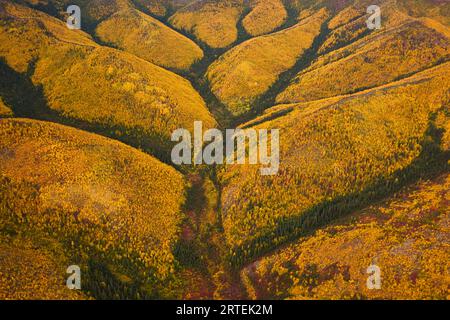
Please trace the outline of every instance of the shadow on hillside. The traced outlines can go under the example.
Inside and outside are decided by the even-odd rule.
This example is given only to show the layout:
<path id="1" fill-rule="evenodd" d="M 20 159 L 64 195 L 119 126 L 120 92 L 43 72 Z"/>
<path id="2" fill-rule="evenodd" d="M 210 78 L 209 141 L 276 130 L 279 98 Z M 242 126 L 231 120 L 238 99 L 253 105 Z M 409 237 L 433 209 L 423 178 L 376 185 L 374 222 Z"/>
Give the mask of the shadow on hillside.
<path id="1" fill-rule="evenodd" d="M 11 107 L 15 117 L 26 118 L 53 122 L 105 136 L 106 137 L 118 140 L 133 147 L 141 149 L 145 152 L 152 155 L 167 164 L 172 165 L 170 158 L 170 151 L 172 146 L 166 137 L 159 136 L 145 131 L 137 127 L 129 128 L 123 126 L 110 123 L 105 123 L 89 122 L 79 119 L 66 117 L 60 113 L 50 108 L 41 85 L 35 85 L 31 79 L 35 69 L 35 63 L 31 62 L 26 73 L 20 73 L 10 67 L 4 59 L 0 59 L 0 96 L 9 107 Z"/>
<path id="2" fill-rule="evenodd" d="M 43 119 L 47 118 L 44 114 L 49 110 L 46 99 L 40 86 L 35 86 L 29 76 L 34 72 L 33 62 L 26 73 L 19 73 L 10 67 L 3 58 L 0 61 L 0 79 L 3 79 L 0 83 L 0 95 L 8 106 L 10 106 L 15 116 L 20 117 L 38 119 Z"/>
<path id="3" fill-rule="evenodd" d="M 332 200 L 322 202 L 296 216 L 284 217 L 277 220 L 275 229 L 253 240 L 248 241 L 241 246 L 234 247 L 228 258 L 230 267 L 237 269 L 282 245 L 311 234 L 335 220 L 361 209 L 374 202 L 380 201 L 396 193 L 406 186 L 417 182 L 422 179 L 432 179 L 445 172 L 449 172 L 450 151 L 441 149 L 441 143 L 444 131 L 436 127 L 435 122 L 437 113 L 432 113 L 430 117 L 429 125 L 421 143 L 422 149 L 418 157 L 406 168 L 396 171 L 389 177 L 380 177 L 376 180 L 363 191 L 337 197 Z M 441 111 L 446 109 L 444 105 Z"/>

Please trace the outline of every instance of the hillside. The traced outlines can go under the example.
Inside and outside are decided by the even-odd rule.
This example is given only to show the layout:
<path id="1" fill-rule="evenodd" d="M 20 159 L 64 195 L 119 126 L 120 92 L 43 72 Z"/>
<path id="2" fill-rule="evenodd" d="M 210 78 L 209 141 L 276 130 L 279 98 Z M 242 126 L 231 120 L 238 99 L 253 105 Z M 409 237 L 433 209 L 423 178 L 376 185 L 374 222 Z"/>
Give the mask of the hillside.
<path id="1" fill-rule="evenodd" d="M 402 24 L 402 16 L 395 13 L 391 13 L 394 26 L 389 26 L 389 20 L 384 30 L 372 34 L 339 49 L 319 57 L 310 67 L 300 72 L 286 89 L 277 96 L 277 103 L 290 103 L 321 99 L 354 92 L 388 83 L 428 68 L 442 62 L 450 59 L 450 30 L 441 25 L 440 29 L 434 29 L 432 25 L 423 21 L 403 17 Z M 324 43 L 322 50 L 328 50 L 341 45 L 335 38 L 342 37 L 342 32 L 338 31 L 328 38 L 334 40 Z M 365 22 L 360 18 L 339 28 L 349 28 L 352 35 L 359 34 L 353 30 L 355 22 L 359 29 Z"/>
<path id="2" fill-rule="evenodd" d="M 164 17 L 170 15 L 170 13 L 176 11 L 176 10 L 185 6 L 195 1 L 196 0 L 132 0 L 137 6 L 145 11 L 147 11 L 152 14 L 159 17 Z"/>
<path id="3" fill-rule="evenodd" d="M 321 10 L 310 17 L 287 29 L 271 34 L 251 39 L 235 47 L 224 54 L 209 67 L 207 75 L 212 91 L 227 107 L 236 116 L 249 111 L 256 98 L 266 92 L 276 81 L 279 75 L 294 66 L 296 62 L 312 45 L 314 40 L 320 33 L 321 27 L 327 17 L 327 11 Z"/>
<path id="4" fill-rule="evenodd" d="M 254 36 L 258 36 L 272 32 L 283 24 L 287 18 L 288 14 L 284 5 L 281 0 L 253 0 L 251 3 L 251 10 L 245 17 L 242 21 L 242 25 L 248 34 Z"/>
<path id="5" fill-rule="evenodd" d="M 0 54 L 5 60 L 5 72 L 9 77 L 18 78 L 17 73 L 31 72 L 31 86 L 40 88 L 40 105 L 33 106 L 34 110 L 29 110 L 30 105 L 11 105 L 19 116 L 33 113 L 44 119 L 55 119 L 110 136 L 145 149 L 162 158 L 167 158 L 170 146 L 170 134 L 179 127 L 192 129 L 194 120 L 203 120 L 205 127 L 212 127 L 215 123 L 203 100 L 187 80 L 175 74 L 127 53 L 97 45 L 85 33 L 68 30 L 62 22 L 40 12 L 1 0 L 2 17 Z M 9 95 L 20 94 L 9 91 Z M 47 32 L 41 32 L 41 28 L 45 28 Z M 5 88 L 10 91 L 15 88 Z"/>
<path id="6" fill-rule="evenodd" d="M 0 117 L 8 117 L 13 115 L 12 110 L 8 107 L 5 104 L 1 97 L 0 98 Z"/>
<path id="7" fill-rule="evenodd" d="M 442 130 L 448 129 L 449 81 L 450 62 L 399 82 L 358 94 L 284 107 L 284 112 L 277 109 L 278 116 L 269 114 L 266 119 L 255 120 L 255 128 L 280 128 L 280 168 L 277 175 L 267 177 L 259 175 L 259 166 L 241 165 L 228 166 L 220 175 L 223 183 L 222 204 L 223 224 L 232 263 L 240 265 L 252 257 L 290 239 L 322 225 L 341 215 L 346 214 L 392 192 L 419 177 L 434 171 L 448 170 L 449 153 L 442 141 Z"/>
<path id="8" fill-rule="evenodd" d="M 0 180 L 0 202 L 1 237 L 7 237 L 10 249 L 2 254 L 0 271 L 10 267 L 11 260 L 25 261 L 36 255 L 43 256 L 41 264 L 48 265 L 52 263 L 44 252 L 59 249 L 66 255 L 58 258 L 80 266 L 88 279 L 84 281 L 86 291 L 99 298 L 108 293 L 123 296 L 128 293 L 119 285 L 135 283 L 136 289 L 141 290 L 143 285 L 152 285 L 155 289 L 145 293 L 151 296 L 161 294 L 157 289 L 158 285 L 174 275 L 176 263 L 172 250 L 179 236 L 179 227 L 183 218 L 181 207 L 184 201 L 184 184 L 182 176 L 172 168 L 147 155 L 115 141 L 71 128 L 46 122 L 17 119 L 1 119 L 0 124 Z M 15 256 L 13 248 L 19 236 L 34 244 L 43 243 L 42 251 L 25 249 L 22 256 Z M 98 287 L 97 279 L 93 278 L 95 272 L 109 280 L 106 288 Z M 105 270 L 97 270 L 98 266 L 104 266 Z"/>
<path id="9" fill-rule="evenodd" d="M 0 300 L 35 300 L 39 299 L 52 300 L 72 300 L 85 299 L 89 297 L 77 291 L 70 290 L 64 285 L 66 280 L 64 276 L 66 271 L 63 266 L 69 266 L 68 260 L 63 262 L 56 258 L 45 249 L 37 248 L 35 244 L 25 239 L 18 237 L 11 237 L 0 235 Z"/>
<path id="10" fill-rule="evenodd" d="M 169 22 L 178 29 L 184 30 L 194 36 L 200 41 L 212 48 L 224 48 L 230 45 L 236 41 L 238 36 L 237 23 L 242 12 L 243 8 L 243 0 L 227 0 L 223 1 L 205 0 L 200 0 L 192 3 L 178 10 L 174 15 L 170 17 Z"/>
<path id="11" fill-rule="evenodd" d="M 117 47 L 155 64 L 168 68 L 186 71 L 196 62 L 202 59 L 203 53 L 201 49 L 192 41 L 169 28 L 159 21 L 136 10 L 132 9 L 120 11 L 100 23 L 95 30 L 96 34 L 101 41 L 111 44 Z"/>
<path id="12" fill-rule="evenodd" d="M 385 201 L 371 206 L 331 225 L 280 250 L 253 263 L 244 269 L 243 275 L 247 280 L 248 290 L 255 293 L 255 298 L 264 299 L 280 298 L 285 299 L 442 299 L 448 299 L 448 272 L 450 258 L 448 249 L 449 227 L 450 176 L 447 174 L 430 181 L 424 181 L 399 193 Z M 367 269 L 373 263 L 381 269 L 382 290 L 369 290 L 366 285 Z"/>
<path id="13" fill-rule="evenodd" d="M 222 299 L 448 299 L 449 272 L 448 194 L 450 175 L 450 1 L 441 0 L 0 0 L 0 299 Z M 233 128 L 279 130 L 279 167 L 275 175 L 262 175 L 261 164 L 176 165 L 170 157 L 175 143 L 170 139 L 176 129 L 193 130 L 195 121 L 202 121 L 202 136 L 194 135 L 205 147 L 212 139 L 216 142 Z M 382 291 L 366 289 L 367 267 L 373 263 L 382 268 Z M 65 285 L 68 265 L 81 266 L 82 291 L 70 291 Z M 73 4 L 81 7 L 81 30 L 72 30 L 66 26 L 66 7 Z M 381 6 L 381 28 L 370 29 L 367 24 L 371 4 Z M 219 141 L 214 152 L 215 160 L 222 159 Z M 31 271 L 35 281 L 27 281 Z M 247 159 L 255 155 L 246 150 Z"/>
<path id="14" fill-rule="evenodd" d="M 153 17 L 160 18 L 165 15 L 166 10 L 173 7 L 173 1 L 143 1 L 117 0 L 108 2 L 97 0 L 78 0 L 74 1 L 56 0 L 25 1 L 17 0 L 14 2 L 24 3 L 33 8 L 37 8 L 64 21 L 67 17 L 66 8 L 70 5 L 78 5 L 82 13 L 81 25 L 83 30 L 89 33 L 102 43 L 129 52 L 154 64 L 175 70 L 186 71 L 196 62 L 202 59 L 204 52 L 192 41 Z"/>

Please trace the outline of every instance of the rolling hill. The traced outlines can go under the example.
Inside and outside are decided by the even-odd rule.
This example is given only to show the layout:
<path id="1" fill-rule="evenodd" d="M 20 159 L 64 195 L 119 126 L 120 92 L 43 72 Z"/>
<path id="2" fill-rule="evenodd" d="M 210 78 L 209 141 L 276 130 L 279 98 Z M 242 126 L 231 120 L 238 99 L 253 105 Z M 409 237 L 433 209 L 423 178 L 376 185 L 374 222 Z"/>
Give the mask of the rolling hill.
<path id="1" fill-rule="evenodd" d="M 450 178 L 447 174 L 430 181 L 424 181 L 399 193 L 384 201 L 371 206 L 329 226 L 249 265 L 242 272 L 247 284 L 247 290 L 253 294 L 254 298 L 265 299 L 402 299 L 410 300 L 421 299 L 448 299 L 448 272 L 450 258 L 446 240 L 449 236 L 449 222 Z M 373 263 L 381 269 L 381 282 L 382 290 L 369 290 L 366 285 L 367 269 Z"/>
<path id="2" fill-rule="evenodd" d="M 0 299 L 448 299 L 448 190 L 450 166 L 450 1 L 437 0 L 0 0 Z M 260 165 L 175 165 L 170 158 L 173 131 L 182 128 L 192 131 L 195 121 L 203 121 L 203 131 L 215 127 L 224 135 L 226 128 L 280 129 L 280 165 L 277 174 L 263 177 Z M 65 285 L 68 265 L 80 265 L 82 274 L 82 291 L 70 291 Z M 366 290 L 367 268 L 371 263 L 381 267 L 383 290 Z M 70 30 L 66 25 L 66 7 L 72 3 L 81 6 L 82 30 Z M 370 30 L 366 24 L 368 5 L 381 6 L 381 29 Z M 34 270 L 35 282 L 27 281 L 27 275 Z"/>
<path id="3" fill-rule="evenodd" d="M 101 22 L 97 27 L 95 32 L 98 38 L 102 41 L 113 45 L 155 64 L 163 67 L 185 71 L 189 70 L 192 65 L 203 58 L 203 52 L 194 42 L 176 32 L 157 20 L 134 9 L 125 9 L 127 10 L 117 12 L 107 19 Z"/>
<path id="4" fill-rule="evenodd" d="M 242 25 L 248 34 L 254 36 L 258 36 L 272 32 L 281 26 L 286 20 L 288 16 L 286 8 L 281 0 L 253 0 L 251 3 L 251 10 L 242 21 Z"/>
<path id="5" fill-rule="evenodd" d="M 328 54 L 321 56 L 308 68 L 300 72 L 286 89 L 277 96 L 277 103 L 289 103 L 320 99 L 353 92 L 381 85 L 404 77 L 450 59 L 450 29 L 436 22 L 432 24 L 428 22 L 399 16 L 395 11 L 390 18 L 395 26 L 389 26 L 389 20 L 382 31 L 374 33 Z M 329 49 L 339 45 L 339 43 L 332 42 L 323 44 Z M 342 28 L 349 28 L 352 34 L 359 34 L 353 31 L 353 23 Z M 360 26 L 366 23 L 361 19 L 357 19 Z"/>
<path id="6" fill-rule="evenodd" d="M 207 75 L 212 91 L 227 107 L 233 114 L 237 116 L 249 111 L 256 98 L 266 92 L 277 80 L 280 74 L 294 66 L 296 62 L 312 45 L 315 38 L 319 36 L 322 25 L 328 16 L 327 12 L 323 9 L 295 25 L 287 29 L 271 34 L 251 39 L 231 49 L 214 62 L 207 71 Z"/>
<path id="7" fill-rule="evenodd" d="M 230 45 L 236 41 L 238 37 L 237 23 L 243 10 L 243 0 L 227 0 L 223 1 L 201 0 L 192 3 L 176 11 L 174 15 L 170 17 L 169 22 L 175 27 L 190 33 L 200 41 L 212 48 L 224 48 Z"/>
<path id="8" fill-rule="evenodd" d="M 220 178 L 223 182 L 222 203 L 223 224 L 232 262 L 239 265 L 285 241 L 325 224 L 335 218 L 393 192 L 399 187 L 433 171 L 448 170 L 449 153 L 442 141 L 442 130 L 448 129 L 449 85 L 450 62 L 399 82 L 353 95 L 338 97 L 301 104 L 277 107 L 274 112 L 267 111 L 268 115 L 253 121 L 254 128 L 280 128 L 280 169 L 277 175 L 267 177 L 259 175 L 259 166 L 245 165 L 232 165 L 223 170 Z M 440 123 L 435 122 L 439 115 Z"/>
<path id="9" fill-rule="evenodd" d="M 135 284 L 137 291 L 141 290 L 150 296 L 158 294 L 157 285 L 174 275 L 176 263 L 172 250 L 179 236 L 179 227 L 183 217 L 181 210 L 184 200 L 184 179 L 176 170 L 141 152 L 115 141 L 71 128 L 47 122 L 21 119 L 1 119 L 0 124 L 0 180 L 0 202 L 1 237 L 7 237 L 8 250 L 1 253 L 0 264 L 4 262 L 0 270 L 7 270 L 14 261 L 26 261 L 35 255 L 43 258 L 36 261 L 50 269 L 52 263 L 45 250 L 57 254 L 57 259 L 71 263 L 64 267 L 59 264 L 57 270 L 65 270 L 70 264 L 80 265 L 87 278 L 83 282 L 86 291 L 95 297 L 101 297 L 106 293 L 127 296 L 122 286 Z M 21 236 L 29 242 L 22 254 L 17 256 L 13 248 Z M 109 280 L 103 289 L 99 284 L 95 272 Z M 144 290 L 139 286 L 152 285 L 154 289 Z M 33 251 L 33 245 L 43 249 Z M 25 264 L 23 272 L 31 268 Z M 65 277 L 64 272 L 54 276 Z"/>
<path id="10" fill-rule="evenodd" d="M 192 129 L 194 120 L 203 120 L 206 127 L 213 127 L 215 122 L 201 97 L 186 79 L 128 53 L 98 45 L 82 32 L 68 30 L 62 22 L 43 13 L 1 0 L 2 18 L 0 55 L 4 60 L 5 73 L 14 78 L 30 69 L 31 73 L 32 86 L 40 88 L 41 105 L 34 106 L 34 110 L 29 110 L 29 105 L 10 105 L 19 109 L 18 115 L 28 115 L 32 111 L 45 119 L 62 118 L 66 123 L 114 137 L 145 149 L 162 158 L 167 158 L 170 147 L 170 135 L 177 127 Z M 43 27 L 47 32 L 40 32 Z"/>

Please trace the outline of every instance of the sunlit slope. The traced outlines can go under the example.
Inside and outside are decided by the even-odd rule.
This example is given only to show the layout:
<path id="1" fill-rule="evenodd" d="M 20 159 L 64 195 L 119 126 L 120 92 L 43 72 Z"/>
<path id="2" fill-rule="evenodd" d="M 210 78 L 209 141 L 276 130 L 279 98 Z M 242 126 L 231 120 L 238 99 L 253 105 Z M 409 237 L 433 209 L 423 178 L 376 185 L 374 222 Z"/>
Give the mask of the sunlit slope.
<path id="1" fill-rule="evenodd" d="M 332 51 L 338 49 L 351 43 L 366 35 L 370 34 L 372 32 L 367 27 L 366 21 L 367 19 L 366 10 L 351 6 L 337 13 L 329 22 L 328 25 L 329 32 L 326 38 L 321 45 L 317 54 L 322 55 Z"/>
<path id="2" fill-rule="evenodd" d="M 199 60 L 203 57 L 203 52 L 194 42 L 166 26 L 157 20 L 134 9 L 130 9 L 117 12 L 106 20 L 100 23 L 96 29 L 96 34 L 101 41 L 112 44 L 115 46 L 153 63 L 168 68 L 183 70 L 188 70 L 192 64 Z"/>
<path id="3" fill-rule="evenodd" d="M 4 58 L 9 66 L 19 72 L 25 72 L 33 61 L 32 81 L 37 86 L 42 86 L 43 99 L 47 107 L 65 119 L 77 121 L 79 125 L 120 139 L 136 146 L 141 146 L 151 152 L 163 156 L 170 150 L 170 134 L 178 128 L 192 129 L 194 120 L 202 120 L 207 127 L 214 126 L 215 122 L 207 109 L 203 100 L 188 81 L 177 75 L 127 53 L 97 45 L 78 32 L 74 32 L 74 40 L 71 39 L 72 33 L 60 21 L 33 10 L 1 2 L 5 24 L 1 25 L 0 36 L 1 40 L 0 56 Z M 18 13 L 24 16 L 19 20 L 15 17 Z M 63 37 L 56 33 L 64 29 Z M 44 24 L 46 32 L 41 30 Z"/>
<path id="4" fill-rule="evenodd" d="M 197 0 L 131 0 L 138 8 L 141 8 L 156 16 L 162 17 L 166 16 L 172 12 L 185 6 L 196 1 Z"/>
<path id="5" fill-rule="evenodd" d="M 21 4 L 25 3 L 34 8 L 38 8 L 62 18 L 66 16 L 66 10 L 71 5 L 76 5 L 80 7 L 82 15 L 81 18 L 81 23 L 84 30 L 87 29 L 91 30 L 101 21 L 107 18 L 116 12 L 132 7 L 130 0 L 14 0 L 11 2 L 16 2 Z"/>
<path id="6" fill-rule="evenodd" d="M 182 219 L 181 207 L 184 201 L 184 184 L 182 176 L 174 169 L 143 153 L 116 141 L 61 125 L 33 120 L 0 119 L 0 193 L 0 205 L 2 232 L 12 236 L 19 233 L 38 241 L 39 237 L 57 240 L 66 251 L 68 260 L 74 264 L 79 264 L 87 274 L 92 271 L 88 265 L 102 263 L 108 266 L 113 274 L 121 274 L 131 282 L 140 280 L 145 285 L 162 281 L 173 275 L 175 264 L 172 249 L 179 236 L 179 225 Z M 93 290 L 92 284 L 85 280 L 86 290 Z"/>
<path id="7" fill-rule="evenodd" d="M 287 17 L 287 12 L 282 1 L 283 0 L 251 0 L 251 6 L 252 8 L 248 15 L 242 20 L 242 24 L 245 29 L 247 33 L 253 36 L 257 36 L 269 33 L 279 27 L 283 24 Z"/>
<path id="8" fill-rule="evenodd" d="M 175 27 L 184 30 L 192 34 L 199 40 L 205 43 L 210 47 L 215 48 L 223 48 L 228 46 L 235 42 L 238 36 L 237 23 L 242 12 L 243 8 L 243 0 L 227 0 L 223 1 L 203 0 L 199 0 L 177 11 L 168 21 Z"/>
<path id="9" fill-rule="evenodd" d="M 428 17 L 450 26 L 450 2 L 445 0 L 398 0 L 397 3 L 399 6 L 401 8 L 410 15 L 416 17 Z"/>
<path id="10" fill-rule="evenodd" d="M 269 111 L 266 123 L 263 116 L 256 128 L 280 129 L 280 170 L 275 176 L 260 176 L 259 166 L 251 165 L 244 166 L 240 165 L 230 166 L 220 175 L 224 185 L 222 201 L 223 222 L 232 262 L 238 265 L 250 257 L 283 242 L 291 237 L 328 222 L 338 216 L 396 190 L 400 186 L 423 174 L 442 169 L 448 154 L 447 144 L 441 142 L 448 133 L 442 133 L 448 126 L 449 86 L 450 62 L 441 66 L 391 85 L 351 96 L 277 108 L 278 117 Z"/>
<path id="11" fill-rule="evenodd" d="M 54 45 L 61 44 L 74 45 L 93 47 L 97 46 L 85 32 L 74 30 L 69 30 L 65 24 L 58 20 L 51 17 L 40 11 L 31 9 L 5 0 L 0 0 L 0 35 L 1 39 L 0 44 L 0 50 L 1 58 L 4 59 L 9 66 L 18 72 L 23 73 L 29 68 L 31 62 L 37 60 L 43 48 Z"/>
<path id="12" fill-rule="evenodd" d="M 248 288 L 255 298 L 286 299 L 448 299 L 450 252 L 448 248 L 450 213 L 450 176 L 447 174 L 432 181 L 422 182 L 401 192 L 385 201 L 353 214 L 348 218 L 298 241 L 291 245 L 252 264 L 242 272 Z M 369 290 L 366 283 L 369 276 L 366 269 L 373 264 L 377 265 L 381 272 L 381 290 Z"/>
<path id="13" fill-rule="evenodd" d="M 327 17 L 327 11 L 321 10 L 312 16 L 285 30 L 275 33 L 251 39 L 235 47 L 224 54 L 209 67 L 207 75 L 213 92 L 227 107 L 235 116 L 250 111 L 252 102 L 264 93 L 276 82 L 279 75 L 294 66 L 297 61 L 306 50 L 311 47 L 315 38 L 320 34 L 321 27 Z"/>
<path id="14" fill-rule="evenodd" d="M 55 258 L 53 253 L 41 248 L 44 241 L 38 248 L 38 244 L 22 238 L 13 236 L 3 236 L 3 233 L 0 237 L 0 300 L 12 300 L 67 300 L 84 299 L 87 297 L 76 290 L 71 290 L 67 288 L 66 283 L 66 269 L 70 264 L 67 260 L 65 261 Z M 46 244 L 49 244 L 48 239 Z"/>
<path id="15" fill-rule="evenodd" d="M 194 63 L 203 57 L 203 52 L 194 42 L 165 25 L 156 19 L 139 11 L 134 7 L 142 8 L 142 4 L 128 0 L 112 1 L 109 8 L 105 8 L 105 3 L 99 0 L 89 1 L 78 1 L 52 0 L 47 3 L 53 6 L 53 10 L 41 5 L 39 9 L 50 12 L 62 20 L 65 20 L 65 9 L 72 4 L 80 5 L 82 15 L 81 25 L 83 30 L 87 30 L 101 41 L 109 45 L 123 50 L 163 67 L 185 71 Z M 170 4 L 156 1 L 152 3 L 165 7 Z M 34 4 L 29 1 L 30 6 Z"/>
<path id="16" fill-rule="evenodd" d="M 430 22 L 412 19 L 408 19 L 399 26 L 384 29 L 365 37 L 342 48 L 320 57 L 307 69 L 300 72 L 291 83 L 277 98 L 278 103 L 300 102 L 330 97 L 337 95 L 351 93 L 360 90 L 381 85 L 412 74 L 430 67 L 447 60 L 450 58 L 450 36 L 444 25 L 434 28 L 433 24 L 438 26 L 438 22 Z M 360 18 L 352 22 L 350 26 L 343 27 L 353 29 L 353 23 L 358 31 L 350 31 L 351 36 L 360 33 L 364 34 L 364 19 Z M 334 38 L 340 36 L 333 33 L 323 45 L 322 50 L 327 51 L 339 45 L 339 41 Z M 344 33 L 344 43 L 346 42 Z"/>

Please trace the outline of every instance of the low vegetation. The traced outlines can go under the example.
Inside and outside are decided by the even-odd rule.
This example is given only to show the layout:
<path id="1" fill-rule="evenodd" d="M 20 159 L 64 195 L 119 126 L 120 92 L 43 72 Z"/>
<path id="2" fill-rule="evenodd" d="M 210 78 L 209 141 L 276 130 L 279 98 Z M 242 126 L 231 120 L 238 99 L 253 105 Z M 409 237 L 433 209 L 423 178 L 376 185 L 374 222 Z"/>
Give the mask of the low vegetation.
<path id="1" fill-rule="evenodd" d="M 66 273 L 66 268 L 71 264 L 67 261 L 61 261 L 62 255 L 56 258 L 50 250 L 43 249 L 37 245 L 47 245 L 55 246 L 55 243 L 51 243 L 48 239 L 35 244 L 29 240 L 19 236 L 13 236 L 3 235 L 3 229 L 0 233 L 0 300 L 37 300 L 41 299 L 50 300 L 71 300 L 86 299 L 86 296 L 78 291 L 70 290 L 65 286 L 66 281 L 65 277 Z"/>
<path id="2" fill-rule="evenodd" d="M 291 106 L 287 113 L 276 110 L 281 116 L 256 124 L 256 128 L 280 128 L 280 170 L 276 176 L 260 176 L 258 166 L 229 165 L 221 174 L 221 180 L 224 186 L 222 193 L 223 224 L 230 252 L 230 260 L 233 265 L 241 265 L 250 259 L 292 238 L 303 234 L 357 208 L 362 207 L 383 196 L 388 195 L 422 175 L 447 169 L 448 150 L 443 149 L 441 130 L 448 128 L 449 78 L 450 64 L 448 63 L 398 83 L 347 97 L 343 97 Z M 440 119 L 437 125 L 438 114 Z"/>
<path id="3" fill-rule="evenodd" d="M 1 97 L 0 98 L 0 118 L 3 117 L 9 117 L 13 115 L 12 110 L 8 107 L 6 106 Z"/>
<path id="4" fill-rule="evenodd" d="M 0 0 L 0 299 L 259 299 L 448 299 L 448 192 L 450 180 L 450 45 L 449 2 L 437 0 L 59 0 Z M 212 127 L 280 130 L 280 168 L 275 176 L 262 176 L 258 165 L 174 166 L 170 159 L 172 131 L 181 128 L 192 130 L 194 121 L 203 121 L 203 131 Z M 74 3 L 82 8 L 82 32 L 66 27 L 66 7 Z M 81 266 L 82 290 L 75 292 L 65 286 L 68 265 Z M 371 263 L 381 267 L 382 290 L 366 290 L 367 268 Z M 380 5 L 382 12 L 382 29 L 369 30 L 366 24 L 368 5 Z"/>
<path id="5" fill-rule="evenodd" d="M 2 1 L 0 3 L 4 9 L 0 35 L 1 40 L 0 57 L 4 58 L 8 68 L 15 69 L 8 73 L 22 73 L 31 68 L 31 78 L 34 85 L 41 88 L 42 104 L 37 111 L 40 118 L 63 121 L 70 124 L 116 138 L 146 150 L 163 159 L 167 159 L 171 148 L 170 135 L 177 127 L 191 129 L 195 120 L 203 120 L 205 127 L 215 126 L 215 121 L 207 109 L 204 101 L 187 80 L 175 74 L 127 53 L 97 45 L 81 32 L 73 32 L 67 29 L 62 22 L 39 12 Z M 43 33 L 37 24 L 46 26 L 48 33 Z M 20 110 L 22 115 L 28 115 L 31 110 Z M 16 17 L 18 13 L 24 16 L 20 21 Z"/>
<path id="6" fill-rule="evenodd" d="M 242 274 L 247 281 L 249 291 L 254 292 L 254 297 L 261 299 L 407 299 L 448 299 L 450 255 L 446 241 L 449 237 L 449 224 L 450 176 L 446 174 L 430 181 L 425 181 L 409 188 L 381 203 L 373 205 L 329 226 L 282 249 L 275 253 L 261 259 L 245 268 Z M 369 266 L 375 264 L 381 270 L 381 290 L 368 290 L 366 283 L 369 276 L 366 271 Z"/>
<path id="7" fill-rule="evenodd" d="M 288 103 L 314 100 L 331 97 L 336 95 L 352 93 L 361 90 L 385 84 L 400 78 L 433 66 L 450 58 L 450 38 L 437 30 L 431 28 L 419 21 L 414 20 L 405 23 L 398 27 L 364 38 L 345 47 L 318 58 L 316 62 L 309 68 L 299 73 L 292 82 L 277 98 L 277 103 Z M 334 43 L 325 44 L 324 50 Z"/>
<path id="8" fill-rule="evenodd" d="M 321 10 L 312 16 L 285 30 L 251 39 L 231 49 L 218 59 L 209 67 L 207 75 L 212 91 L 227 107 L 235 116 L 248 112 L 251 108 L 252 102 L 267 91 L 277 80 L 278 76 L 294 66 L 299 58 L 312 46 L 314 40 L 320 33 L 322 25 L 328 16 L 326 10 Z"/>
<path id="9" fill-rule="evenodd" d="M 162 67 L 184 71 L 188 71 L 191 65 L 203 58 L 203 52 L 194 42 L 166 26 L 157 20 L 134 9 L 130 9 L 123 11 L 119 11 L 107 19 L 100 23 L 96 29 L 96 34 L 101 41 L 108 43 Z"/>
<path id="10" fill-rule="evenodd" d="M 174 276 L 177 264 L 172 250 L 178 240 L 182 218 L 181 208 L 184 202 L 184 182 L 182 176 L 175 170 L 151 157 L 121 143 L 68 127 L 34 120 L 2 119 L 0 123 L 0 207 L 1 235 L 8 236 L 8 242 L 14 243 L 17 235 L 23 235 L 35 244 L 48 238 L 50 242 L 41 248 L 53 249 L 55 240 L 62 249 L 68 262 L 80 266 L 86 275 L 84 290 L 95 297 L 103 297 L 102 292 L 110 291 L 110 297 L 131 297 L 132 293 L 120 288 L 128 283 L 128 290 L 134 286 L 149 296 L 162 295 L 157 286 Z M 33 250 L 26 250 L 23 257 L 5 256 L 5 264 L 12 259 L 28 259 L 28 254 L 33 255 Z M 90 275 L 97 272 L 101 276 L 111 280 L 101 285 L 101 278 L 92 279 Z M 54 272 L 69 267 L 60 265 Z M 12 266 L 1 266 L 0 270 L 7 270 Z M 37 250 L 36 255 L 45 254 Z"/>
<path id="11" fill-rule="evenodd" d="M 282 1 L 283 0 L 253 0 L 251 2 L 252 8 L 248 15 L 246 15 L 242 22 L 242 24 L 245 29 L 247 33 L 253 36 L 258 36 L 272 32 L 283 24 L 287 18 L 287 12 Z"/>

